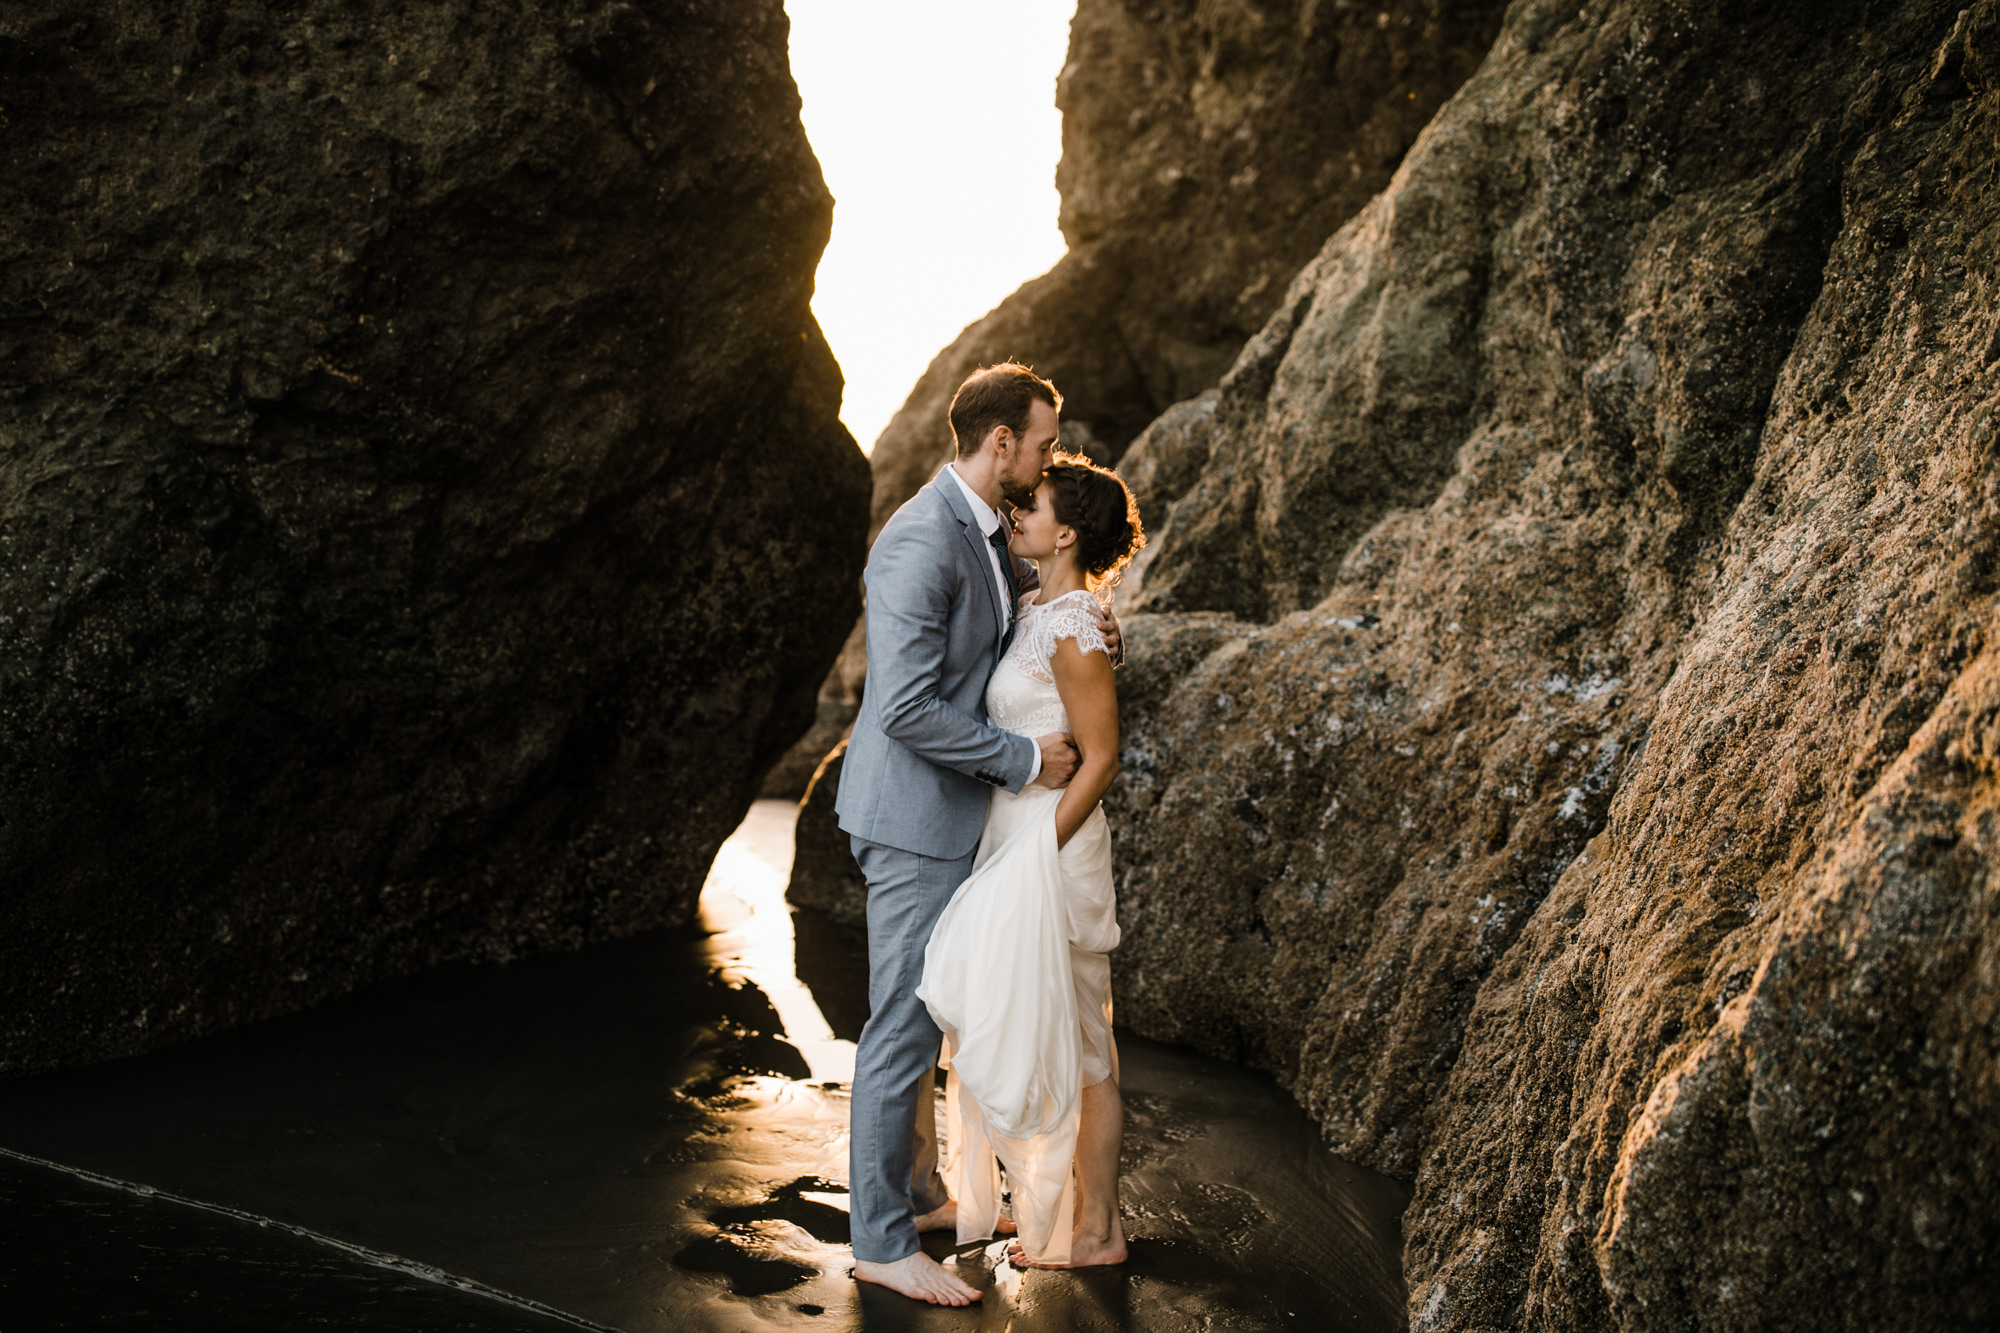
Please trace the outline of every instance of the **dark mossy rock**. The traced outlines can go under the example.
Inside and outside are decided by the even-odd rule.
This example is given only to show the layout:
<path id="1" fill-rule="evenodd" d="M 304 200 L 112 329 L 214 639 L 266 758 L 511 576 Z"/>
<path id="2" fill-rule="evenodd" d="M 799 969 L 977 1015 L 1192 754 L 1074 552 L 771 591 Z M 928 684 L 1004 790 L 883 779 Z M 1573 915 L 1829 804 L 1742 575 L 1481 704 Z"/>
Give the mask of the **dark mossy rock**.
<path id="1" fill-rule="evenodd" d="M 686 919 L 714 851 L 745 811 L 762 773 L 812 721 L 814 692 L 856 615 L 867 467 L 837 419 L 840 376 L 807 308 L 831 204 L 801 129 L 779 0 L 360 7 L 334 0 L 282 5 L 21 0 L 0 15 L 0 898 L 0 1069 L 17 1071 L 123 1052 L 305 1004 L 381 976 L 455 956 L 508 957 Z"/>
<path id="2" fill-rule="evenodd" d="M 787 897 L 794 904 L 816 910 L 843 926 L 865 925 L 867 886 L 853 857 L 848 835 L 839 829 L 834 807 L 846 745 L 843 739 L 827 757 L 813 776 L 800 806 L 795 833 L 795 853 Z"/>

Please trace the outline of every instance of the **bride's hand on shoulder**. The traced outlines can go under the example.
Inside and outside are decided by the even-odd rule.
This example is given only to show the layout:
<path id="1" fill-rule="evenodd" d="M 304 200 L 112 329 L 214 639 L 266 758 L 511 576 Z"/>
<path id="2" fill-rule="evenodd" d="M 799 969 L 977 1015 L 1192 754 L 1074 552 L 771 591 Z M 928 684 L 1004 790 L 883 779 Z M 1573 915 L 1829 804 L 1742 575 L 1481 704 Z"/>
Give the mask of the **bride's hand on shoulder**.
<path id="1" fill-rule="evenodd" d="M 1122 634 L 1115 614 L 1109 608 L 1100 606 L 1098 613 L 1098 629 L 1105 642 L 1111 664 L 1115 667 L 1123 665 L 1126 660 L 1122 640 Z"/>

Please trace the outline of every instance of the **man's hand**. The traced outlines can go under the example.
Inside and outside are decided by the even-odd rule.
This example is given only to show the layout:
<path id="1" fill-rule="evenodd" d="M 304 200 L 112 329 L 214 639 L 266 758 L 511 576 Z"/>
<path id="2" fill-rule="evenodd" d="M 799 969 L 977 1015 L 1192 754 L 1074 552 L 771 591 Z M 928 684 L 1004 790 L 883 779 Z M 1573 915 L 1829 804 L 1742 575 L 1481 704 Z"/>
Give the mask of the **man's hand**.
<path id="1" fill-rule="evenodd" d="M 1066 787 L 1078 767 L 1079 755 L 1068 733 L 1052 733 L 1037 738 L 1036 743 L 1040 747 L 1042 758 L 1041 770 L 1030 786 L 1058 789 Z"/>
<path id="2" fill-rule="evenodd" d="M 1110 659 L 1114 666 L 1122 665 L 1125 659 L 1121 632 L 1115 615 L 1107 609 L 1099 607 L 1099 629 L 1105 641 Z"/>

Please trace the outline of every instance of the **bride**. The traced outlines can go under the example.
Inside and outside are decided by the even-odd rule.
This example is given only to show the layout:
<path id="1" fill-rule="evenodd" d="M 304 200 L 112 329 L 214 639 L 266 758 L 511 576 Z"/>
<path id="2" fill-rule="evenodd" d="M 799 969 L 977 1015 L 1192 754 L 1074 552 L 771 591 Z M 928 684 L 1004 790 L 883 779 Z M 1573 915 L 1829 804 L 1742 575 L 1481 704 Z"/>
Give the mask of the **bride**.
<path id="1" fill-rule="evenodd" d="M 1019 1233 L 1014 1262 L 1040 1268 L 1122 1263 L 1127 1247 L 1118 1215 L 1118 1154 L 1122 1130 L 1108 953 L 1118 942 L 1108 825 L 1098 802 L 1118 771 L 1117 711 L 1112 666 L 1099 626 L 1097 598 L 1143 542 L 1136 504 L 1118 476 L 1081 458 L 1059 456 L 1015 516 L 1009 551 L 1037 563 L 1040 587 L 1022 596 L 1008 645 L 986 688 L 990 722 L 1025 736 L 1070 732 L 1082 759 L 1067 788 L 993 792 L 972 873 L 953 895 L 930 937 L 919 994 L 943 1032 L 948 1093 L 946 1182 L 957 1200 L 958 1241 L 992 1238 L 999 1216 L 1003 1165 Z"/>

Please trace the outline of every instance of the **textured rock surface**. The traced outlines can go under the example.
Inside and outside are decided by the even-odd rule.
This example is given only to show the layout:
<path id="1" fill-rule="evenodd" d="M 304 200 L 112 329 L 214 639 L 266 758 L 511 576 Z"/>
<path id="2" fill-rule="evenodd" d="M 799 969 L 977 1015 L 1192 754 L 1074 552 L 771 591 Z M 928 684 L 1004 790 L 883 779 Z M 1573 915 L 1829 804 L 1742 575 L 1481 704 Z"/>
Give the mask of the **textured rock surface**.
<path id="1" fill-rule="evenodd" d="M 834 664 L 819 687 L 813 722 L 807 731 L 766 774 L 760 792 L 762 796 L 787 799 L 802 799 L 815 773 L 832 749 L 843 741 L 858 711 L 867 668 L 865 621 L 858 615 Z"/>
<path id="2" fill-rule="evenodd" d="M 1174 409 L 1127 456 L 1166 519 L 1128 593 L 1124 779 L 1113 792 L 1125 940 L 1115 957 L 1121 1021 L 1280 1071 L 1346 1154 L 1415 1179 L 1405 1251 L 1415 1329 L 1982 1328 L 2000 1314 L 2000 935 L 1993 868 L 2000 845 L 2000 677 L 1994 656 L 2000 504 L 2000 6 L 1981 4 L 1702 6 L 1621 0 L 1515 5 L 1489 60 L 1427 130 L 1387 190 L 1327 243 L 1209 400 Z"/>
<path id="3" fill-rule="evenodd" d="M 564 945 L 685 917 L 716 847 L 743 814 L 761 772 L 810 722 L 815 689 L 856 612 L 866 464 L 837 422 L 839 374 L 807 310 L 831 206 L 799 124 L 779 0 L 688 0 L 497 9 L 463 2 L 362 12 L 333 0 L 280 6 L 26 1 L 0 12 L 0 874 L 0 1069 L 118 1053 L 295 1006 L 440 957 Z"/>
<path id="4" fill-rule="evenodd" d="M 1505 6 L 1497 0 L 1396 0 L 1368 7 L 1301 0 L 1080 0 L 1056 100 L 1064 115 L 1060 224 L 1070 250 L 1051 272 L 1028 283 L 939 354 L 872 449 L 877 527 L 952 453 L 945 409 L 955 388 L 974 367 L 1015 356 L 1030 362 L 1066 395 L 1064 442 L 1112 459 L 1163 409 L 1213 385 L 1277 304 L 1289 280 L 1332 231 L 1380 189 L 1438 106 L 1458 88 L 1486 52 Z"/>

